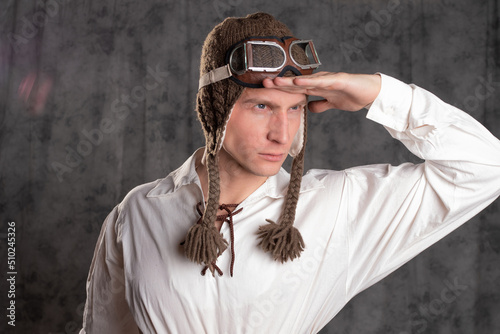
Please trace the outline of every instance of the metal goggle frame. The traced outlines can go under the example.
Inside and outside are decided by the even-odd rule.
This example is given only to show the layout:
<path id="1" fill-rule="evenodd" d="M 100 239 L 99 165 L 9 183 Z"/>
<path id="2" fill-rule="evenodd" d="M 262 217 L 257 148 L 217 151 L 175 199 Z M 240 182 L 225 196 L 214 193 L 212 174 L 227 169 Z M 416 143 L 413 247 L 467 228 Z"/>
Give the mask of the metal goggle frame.
<path id="1" fill-rule="evenodd" d="M 312 40 L 301 40 L 294 38 L 254 37 L 245 40 L 235 45 L 228 53 L 226 57 L 226 65 L 213 70 L 201 76 L 199 88 L 230 77 L 239 84 L 248 87 L 262 87 L 262 81 L 268 77 L 273 78 L 277 76 L 281 76 L 290 70 L 296 75 L 309 75 L 321 64 Z"/>

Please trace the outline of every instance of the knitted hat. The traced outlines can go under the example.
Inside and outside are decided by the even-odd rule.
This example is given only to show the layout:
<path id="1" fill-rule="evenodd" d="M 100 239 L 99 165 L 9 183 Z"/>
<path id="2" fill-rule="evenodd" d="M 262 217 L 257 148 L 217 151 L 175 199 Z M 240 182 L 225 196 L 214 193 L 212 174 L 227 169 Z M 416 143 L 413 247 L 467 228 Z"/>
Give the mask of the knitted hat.
<path id="1" fill-rule="evenodd" d="M 188 230 L 184 245 L 186 254 L 189 259 L 197 263 L 209 265 L 215 262 L 217 258 L 227 247 L 227 242 L 220 233 L 215 226 L 220 195 L 218 153 L 221 148 L 227 122 L 233 106 L 245 88 L 240 85 L 232 77 L 203 86 L 197 93 L 197 113 L 203 128 L 206 141 L 206 163 L 208 175 L 208 200 L 203 215 L 197 223 Z M 293 225 L 303 171 L 303 163 L 306 138 L 306 109 L 302 118 L 301 126 L 290 150 L 290 154 L 294 157 L 292 165 L 290 182 L 281 214 L 277 223 L 270 220 L 264 225 L 259 227 L 258 236 L 261 240 L 259 244 L 265 252 L 270 252 L 274 259 L 282 262 L 299 257 L 305 246 L 299 231 Z M 291 31 L 282 23 L 278 21 L 271 15 L 263 13 L 256 13 L 243 18 L 228 18 L 214 28 L 207 37 L 204 43 L 201 56 L 200 77 L 209 72 L 226 64 L 226 53 L 232 46 L 241 41 L 252 36 L 274 36 L 278 37 L 293 36 Z"/>

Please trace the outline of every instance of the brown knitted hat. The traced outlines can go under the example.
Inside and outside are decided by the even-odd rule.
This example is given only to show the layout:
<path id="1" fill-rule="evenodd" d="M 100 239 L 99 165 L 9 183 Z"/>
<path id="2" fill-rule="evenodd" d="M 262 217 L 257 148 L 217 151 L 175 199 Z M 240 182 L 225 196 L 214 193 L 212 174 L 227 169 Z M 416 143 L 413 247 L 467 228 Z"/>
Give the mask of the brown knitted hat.
<path id="1" fill-rule="evenodd" d="M 205 134 L 206 144 L 206 162 L 208 174 L 208 200 L 202 218 L 188 230 L 184 245 L 187 257 L 196 263 L 209 265 L 215 262 L 217 258 L 226 248 L 228 243 L 222 236 L 215 226 L 220 195 L 218 153 L 221 147 L 225 129 L 230 113 L 235 103 L 245 88 L 229 78 L 202 87 L 198 92 L 196 109 Z M 304 111 L 303 122 L 303 130 L 299 137 L 301 141 L 292 163 L 291 176 L 289 187 L 278 223 L 268 220 L 269 224 L 259 227 L 258 236 L 261 240 L 260 245 L 266 252 L 270 252 L 274 259 L 282 262 L 299 257 L 301 252 L 304 248 L 304 243 L 299 231 L 293 225 L 303 171 L 303 162 L 306 138 L 306 111 Z M 243 18 L 228 18 L 214 28 L 207 37 L 202 50 L 200 70 L 200 77 L 209 72 L 226 64 L 226 53 L 235 44 L 247 38 L 254 36 L 274 36 L 278 37 L 293 36 L 291 31 L 282 23 L 278 21 L 271 15 L 263 13 L 256 13 Z"/>

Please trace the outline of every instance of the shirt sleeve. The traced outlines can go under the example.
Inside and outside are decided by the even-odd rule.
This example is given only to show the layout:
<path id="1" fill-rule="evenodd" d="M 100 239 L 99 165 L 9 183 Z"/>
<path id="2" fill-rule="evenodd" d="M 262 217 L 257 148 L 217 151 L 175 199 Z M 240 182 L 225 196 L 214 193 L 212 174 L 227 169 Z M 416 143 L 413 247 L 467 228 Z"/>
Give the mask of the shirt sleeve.
<path id="1" fill-rule="evenodd" d="M 382 90 L 370 108 L 367 118 L 382 124 L 394 138 L 398 139 L 413 153 L 426 161 L 421 164 L 403 164 L 399 166 L 376 165 L 346 169 L 348 208 L 348 228 L 349 242 L 347 293 L 350 298 L 388 275 L 428 247 L 442 238 L 478 213 L 500 195 L 500 141 L 485 128 L 466 113 L 442 101 L 432 94 L 414 85 L 408 85 L 382 74 Z"/>
<path id="2" fill-rule="evenodd" d="M 102 333 L 117 334 L 138 334 L 140 333 L 132 315 L 125 297 L 125 284 L 123 264 L 123 257 L 120 239 L 120 234 L 117 221 L 119 220 L 119 210 L 116 206 L 106 219 L 103 225 L 98 239 L 90 269 L 87 282 L 87 299 L 83 319 L 83 327 L 79 334 L 98 334 Z"/>

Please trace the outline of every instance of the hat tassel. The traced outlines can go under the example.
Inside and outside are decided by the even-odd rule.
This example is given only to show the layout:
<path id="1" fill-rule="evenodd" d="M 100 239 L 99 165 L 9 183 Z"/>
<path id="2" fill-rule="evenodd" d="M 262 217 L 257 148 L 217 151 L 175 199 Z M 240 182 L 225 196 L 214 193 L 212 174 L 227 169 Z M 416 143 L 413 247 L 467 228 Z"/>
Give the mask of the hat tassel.
<path id="1" fill-rule="evenodd" d="M 209 176 L 209 195 L 207 204 L 203 215 L 196 224 L 189 229 L 185 241 L 184 246 L 186 255 L 190 260 L 199 264 L 204 264 L 209 265 L 217 260 L 218 256 L 224 252 L 228 245 L 228 243 L 214 225 L 217 214 L 220 190 L 219 183 L 219 175 L 217 165 L 217 157 L 213 154 L 207 154 L 207 168 Z"/>

